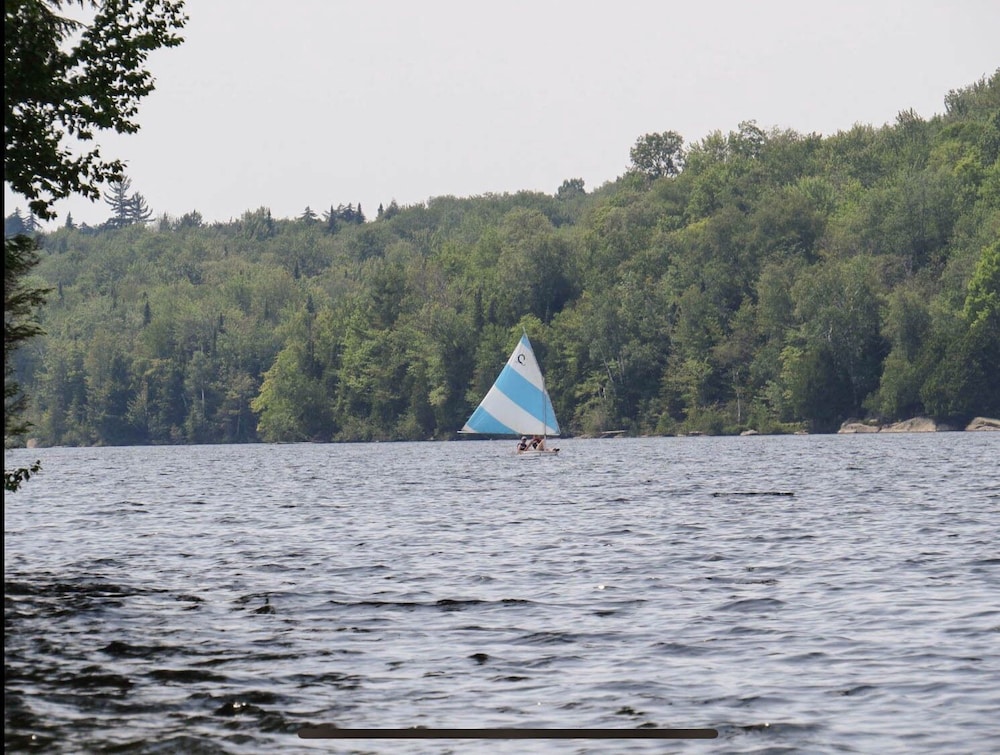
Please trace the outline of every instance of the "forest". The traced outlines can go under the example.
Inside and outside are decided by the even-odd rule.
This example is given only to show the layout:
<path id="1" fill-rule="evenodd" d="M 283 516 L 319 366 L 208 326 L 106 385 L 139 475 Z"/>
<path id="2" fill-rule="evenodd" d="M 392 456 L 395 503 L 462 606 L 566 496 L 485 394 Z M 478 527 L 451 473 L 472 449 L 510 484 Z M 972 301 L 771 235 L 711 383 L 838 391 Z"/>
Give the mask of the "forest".
<path id="1" fill-rule="evenodd" d="M 99 227 L 65 225 L 47 233 L 17 210 L 5 218 L 5 235 L 33 233 L 42 247 L 32 283 L 50 290 L 38 316 L 43 331 L 14 354 L 16 377 L 30 401 L 24 415 L 34 426 L 18 442 L 42 445 L 102 445 L 451 439 L 489 388 L 523 330 L 534 344 L 564 435 L 592 437 L 611 430 L 636 435 L 832 432 L 850 418 L 890 421 L 925 415 L 960 427 L 974 416 L 1000 417 L 1000 68 L 993 75 L 944 95 L 943 112 L 926 120 L 908 110 L 883 127 L 860 124 L 827 137 L 759 127 L 751 120 L 688 145 L 675 131 L 638 136 L 623 175 L 589 192 L 582 179 L 568 178 L 555 191 L 438 198 L 416 205 L 379 207 L 371 218 L 352 204 L 281 220 L 261 206 L 228 223 L 205 223 L 198 212 L 157 218 L 126 179 L 108 191 L 109 221 Z"/>

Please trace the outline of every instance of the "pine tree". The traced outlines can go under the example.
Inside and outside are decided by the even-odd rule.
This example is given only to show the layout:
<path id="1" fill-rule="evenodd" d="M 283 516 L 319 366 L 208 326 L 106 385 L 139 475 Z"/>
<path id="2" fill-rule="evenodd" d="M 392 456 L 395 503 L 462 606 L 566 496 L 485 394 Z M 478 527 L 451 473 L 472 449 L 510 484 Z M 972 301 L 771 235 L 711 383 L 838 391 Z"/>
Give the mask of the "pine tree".
<path id="1" fill-rule="evenodd" d="M 130 197 L 129 202 L 129 218 L 130 224 L 141 224 L 146 222 L 152 218 L 153 214 L 152 210 L 149 208 L 143 195 L 137 192 Z"/>
<path id="2" fill-rule="evenodd" d="M 331 205 L 329 211 L 325 212 L 323 218 L 326 225 L 326 232 L 329 234 L 335 234 L 339 229 L 339 221 L 337 215 L 337 210 Z"/>
<path id="3" fill-rule="evenodd" d="M 111 208 L 113 215 L 106 223 L 107 227 L 118 228 L 131 224 L 132 211 L 131 198 L 128 193 L 131 186 L 131 180 L 124 176 L 121 180 L 110 182 L 108 191 L 104 195 L 105 202 Z"/>
<path id="4" fill-rule="evenodd" d="M 15 208 L 14 212 L 5 218 L 5 223 L 4 234 L 5 238 L 10 238 L 19 235 L 28 233 L 25 221 L 21 213 L 20 208 Z"/>

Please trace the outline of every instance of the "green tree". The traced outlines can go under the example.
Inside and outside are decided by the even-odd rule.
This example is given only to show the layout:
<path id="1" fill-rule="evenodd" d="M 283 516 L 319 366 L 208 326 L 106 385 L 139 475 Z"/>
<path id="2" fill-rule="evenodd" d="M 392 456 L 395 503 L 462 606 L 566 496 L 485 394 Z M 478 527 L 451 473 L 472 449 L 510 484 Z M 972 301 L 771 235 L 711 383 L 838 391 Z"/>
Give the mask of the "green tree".
<path id="1" fill-rule="evenodd" d="M 398 419 L 403 416 L 411 402 L 411 396 L 407 391 L 408 354 L 403 331 L 366 327 L 364 317 L 353 320 L 345 335 L 337 378 L 340 387 L 335 408 L 335 418 L 340 428 L 340 438 L 347 440 L 365 440 L 386 439 L 391 437 Z"/>
<path id="2" fill-rule="evenodd" d="M 112 217 L 106 222 L 109 227 L 122 227 L 131 224 L 131 197 L 128 192 L 131 187 L 131 180 L 123 176 L 121 179 L 110 181 L 108 190 L 104 195 L 105 201 L 112 211 Z"/>
<path id="3" fill-rule="evenodd" d="M 841 366 L 837 364 L 830 344 L 826 342 L 810 343 L 804 348 L 796 346 L 787 346 L 781 353 L 782 372 L 781 379 L 786 391 L 785 397 L 796 417 L 806 419 L 815 431 L 830 432 L 852 412 L 853 395 L 849 378 Z"/>
<path id="4" fill-rule="evenodd" d="M 281 352 L 273 365 L 265 374 L 259 393 L 251 402 L 252 409 L 258 416 L 257 432 L 265 442 L 289 442 L 310 440 L 304 427 L 307 412 L 314 410 L 320 386 L 313 380 L 303 375 L 299 368 L 302 356 L 300 347 L 291 345 Z"/>
<path id="5" fill-rule="evenodd" d="M 672 130 L 660 133 L 652 133 L 639 137 L 630 151 L 631 166 L 633 170 L 651 179 L 667 176 L 674 176 L 680 173 L 684 166 L 685 154 L 683 146 L 684 141 L 680 134 Z"/>
<path id="6" fill-rule="evenodd" d="M 93 350 L 86 360 L 88 379 L 88 421 L 94 432 L 94 440 L 100 445 L 128 445 L 136 440 L 134 429 L 129 423 L 129 404 L 132 399 L 130 368 L 127 358 L 112 344 L 98 340 L 93 343 Z"/>
<path id="7" fill-rule="evenodd" d="M 109 183 L 109 191 L 105 193 L 105 201 L 111 207 L 113 215 L 107 222 L 108 227 L 119 228 L 147 222 L 153 214 L 142 194 L 136 192 L 129 194 L 128 191 L 131 187 L 131 180 L 126 177 Z"/>
<path id="8" fill-rule="evenodd" d="M 919 396 L 920 388 L 926 376 L 920 369 L 920 357 L 930 332 L 931 314 L 928 304 L 930 295 L 913 284 L 899 286 L 888 296 L 883 333 L 891 347 L 885 360 L 878 390 L 866 404 L 878 415 L 895 419 L 903 419 L 923 413 L 923 406 Z"/>
<path id="9" fill-rule="evenodd" d="M 1000 242 L 994 242 L 983 250 L 967 288 L 967 294 L 962 312 L 939 315 L 933 340 L 925 356 L 929 374 L 921 389 L 921 396 L 933 416 L 962 423 L 966 422 L 977 413 L 992 416 L 1000 415 Z"/>
<path id="10" fill-rule="evenodd" d="M 129 220 L 131 224 L 141 224 L 146 222 L 152 218 L 153 214 L 152 210 L 148 206 L 145 197 L 141 194 L 137 192 L 130 197 L 129 206 Z"/>
<path id="11" fill-rule="evenodd" d="M 568 200 L 586 195 L 585 186 L 585 181 L 581 178 L 565 179 L 558 189 L 556 195 L 559 200 Z"/>
<path id="12" fill-rule="evenodd" d="M 5 238 L 20 235 L 27 235 L 30 233 L 28 224 L 25 218 L 22 216 L 20 208 L 15 208 L 14 213 L 5 217 L 4 234 Z"/>
<path id="13" fill-rule="evenodd" d="M 572 287 L 566 268 L 570 256 L 566 247 L 546 217 L 538 211 L 518 209 L 507 213 L 500 222 L 501 250 L 496 267 L 494 295 L 501 312 L 512 325 L 524 313 L 529 312 L 545 322 L 564 307 L 573 294 Z"/>
<path id="14" fill-rule="evenodd" d="M 801 274 L 792 291 L 798 317 L 802 324 L 800 331 L 806 345 L 807 366 L 833 375 L 838 386 L 843 380 L 850 389 L 847 395 L 838 389 L 831 391 L 831 400 L 822 411 L 815 401 L 806 401 L 799 406 L 811 405 L 804 416 L 829 418 L 838 410 L 843 420 L 860 412 L 864 399 L 877 388 L 883 360 L 888 349 L 881 333 L 879 288 L 874 261 L 864 255 L 848 260 L 823 264 Z M 808 383 L 816 387 L 816 380 Z"/>
<path id="15" fill-rule="evenodd" d="M 98 145 L 77 155 L 66 143 L 70 140 L 82 147 L 94 140 L 96 131 L 137 132 L 138 102 L 155 89 L 153 75 L 143 68 L 151 51 L 179 45 L 183 39 L 174 33 L 185 25 L 184 0 L 149 0 L 141 4 L 112 0 L 81 0 L 97 11 L 88 25 L 60 15 L 66 0 L 15 0 L 5 3 L 4 45 L 5 49 L 4 83 L 5 181 L 14 192 L 28 198 L 30 211 L 44 220 L 56 217 L 51 204 L 74 193 L 96 200 L 101 196 L 99 185 L 123 177 L 123 162 L 103 159 Z"/>
<path id="16" fill-rule="evenodd" d="M 964 318 L 973 326 L 979 323 L 989 324 L 991 320 L 994 328 L 1000 321 L 1000 241 L 996 241 L 984 249 L 968 286 L 968 292 L 963 311 Z"/>
<path id="17" fill-rule="evenodd" d="M 303 310 L 294 316 L 287 326 L 288 334 L 286 344 L 264 375 L 259 394 L 249 404 L 258 418 L 257 432 L 266 442 L 283 442 L 329 440 L 332 434 L 332 422 L 329 399 L 326 394 L 322 377 L 322 367 L 317 360 L 315 342 L 313 335 L 313 316 Z"/>
<path id="18" fill-rule="evenodd" d="M 72 343 L 63 342 L 56 344 L 50 343 L 46 352 L 40 380 L 33 392 L 39 415 L 36 431 L 51 444 L 64 445 L 76 445 L 87 442 L 86 420 L 87 402 L 87 389 L 83 350 L 78 342 Z"/>
<path id="19" fill-rule="evenodd" d="M 143 68 L 150 51 L 181 44 L 181 38 L 174 34 L 187 20 L 183 13 L 183 0 L 152 0 L 138 5 L 114 0 L 88 3 L 97 11 L 88 26 L 60 15 L 62 0 L 13 0 L 5 3 L 4 125 L 5 141 L 4 181 L 13 192 L 27 198 L 31 214 L 44 220 L 55 218 L 52 203 L 75 193 L 94 199 L 100 198 L 99 184 L 123 175 L 121 160 L 104 161 L 97 147 L 76 155 L 66 141 L 85 146 L 99 129 L 131 134 L 140 128 L 135 119 L 139 100 L 154 89 L 153 76 Z M 39 331 L 30 327 L 13 330 L 9 341 L 7 323 L 23 324 L 28 311 L 43 304 L 43 293 L 21 282 L 35 264 L 34 245 L 22 236 L 5 240 L 5 430 L 8 418 L 18 421 L 18 389 L 7 373 L 7 352 Z M 30 472 L 30 468 L 5 473 L 5 488 L 15 490 Z M 7 397 L 14 399 L 8 409 Z"/>
<path id="20" fill-rule="evenodd" d="M 23 418 L 26 399 L 13 375 L 13 356 L 16 349 L 26 341 L 42 332 L 35 313 L 38 307 L 44 303 L 48 289 L 32 284 L 26 277 L 28 273 L 38 262 L 35 240 L 27 236 L 20 235 L 10 239 L 5 239 L 5 253 L 4 276 L 5 281 L 4 372 L 4 433 L 5 447 L 27 431 L 29 425 Z M 37 461 L 30 466 L 9 471 L 5 468 L 4 473 L 5 491 L 16 491 L 21 483 L 40 468 Z"/>

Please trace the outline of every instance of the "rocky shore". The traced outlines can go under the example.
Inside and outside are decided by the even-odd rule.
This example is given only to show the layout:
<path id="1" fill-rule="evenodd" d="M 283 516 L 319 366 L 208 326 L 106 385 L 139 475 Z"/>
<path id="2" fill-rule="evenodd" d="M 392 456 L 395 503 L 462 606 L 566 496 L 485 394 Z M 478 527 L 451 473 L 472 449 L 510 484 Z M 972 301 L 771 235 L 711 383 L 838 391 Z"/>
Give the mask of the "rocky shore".
<path id="1" fill-rule="evenodd" d="M 888 424 L 881 424 L 874 420 L 862 421 L 858 420 L 849 420 L 843 424 L 837 432 L 841 434 L 887 432 L 938 432 L 959 431 L 963 429 L 947 425 L 925 417 L 918 417 L 907 420 Z M 1000 431 L 1000 420 L 981 417 L 976 417 L 965 427 L 964 431 Z"/>

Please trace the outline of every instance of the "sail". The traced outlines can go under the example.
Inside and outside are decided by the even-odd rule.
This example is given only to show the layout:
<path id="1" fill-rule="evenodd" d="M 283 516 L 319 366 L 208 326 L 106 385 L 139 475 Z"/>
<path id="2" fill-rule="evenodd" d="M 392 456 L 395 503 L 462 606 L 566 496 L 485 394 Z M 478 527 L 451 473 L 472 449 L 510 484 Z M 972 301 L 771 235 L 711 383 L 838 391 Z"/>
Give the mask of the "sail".
<path id="1" fill-rule="evenodd" d="M 499 435 L 531 435 L 558 436 L 560 431 L 550 399 L 544 385 L 544 380 L 527 335 L 524 334 L 492 387 L 460 432 Z"/>

